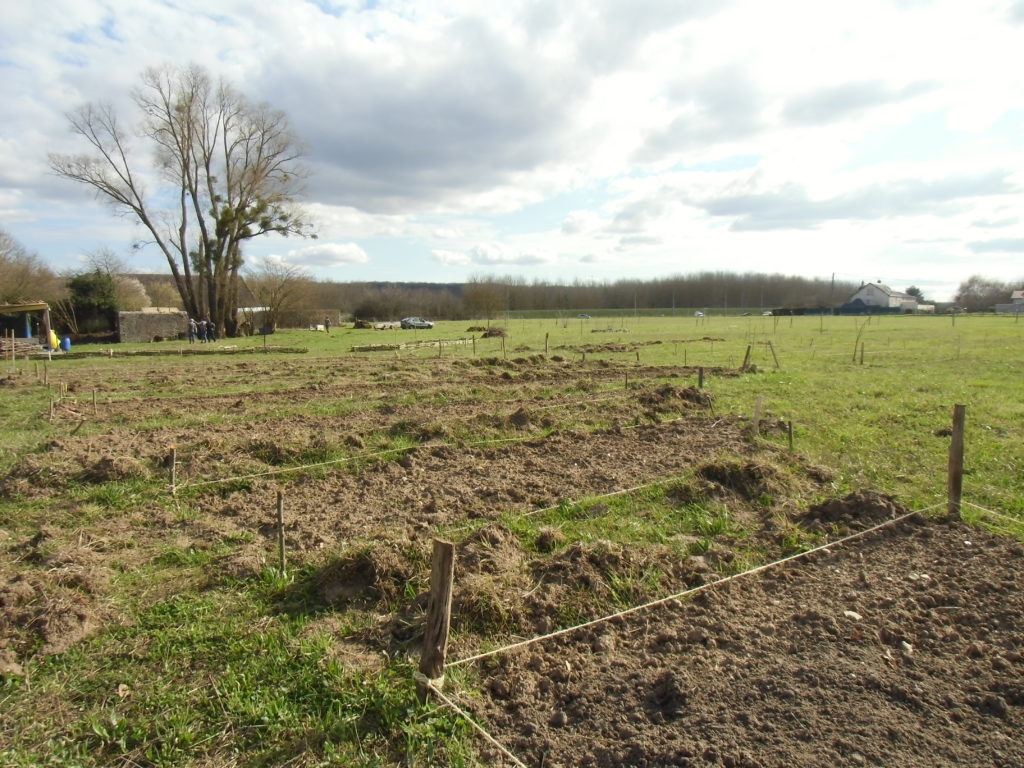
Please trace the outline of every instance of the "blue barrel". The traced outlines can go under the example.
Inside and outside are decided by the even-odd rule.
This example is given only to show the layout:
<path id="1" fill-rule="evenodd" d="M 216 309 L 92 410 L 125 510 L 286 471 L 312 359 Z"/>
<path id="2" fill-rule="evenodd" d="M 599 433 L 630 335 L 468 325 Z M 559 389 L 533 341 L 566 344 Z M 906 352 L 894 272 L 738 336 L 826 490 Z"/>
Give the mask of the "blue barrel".
<path id="1" fill-rule="evenodd" d="M 69 352 L 71 348 L 71 342 L 70 337 L 65 336 L 60 342 L 60 349 L 65 352 Z"/>

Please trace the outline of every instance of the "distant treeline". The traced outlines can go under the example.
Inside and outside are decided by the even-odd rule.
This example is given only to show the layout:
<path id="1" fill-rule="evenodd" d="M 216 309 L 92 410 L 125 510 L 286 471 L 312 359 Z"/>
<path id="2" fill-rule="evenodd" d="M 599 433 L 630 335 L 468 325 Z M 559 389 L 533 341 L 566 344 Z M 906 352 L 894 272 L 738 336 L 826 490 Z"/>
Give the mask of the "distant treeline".
<path id="1" fill-rule="evenodd" d="M 842 305 L 859 287 L 857 283 L 760 273 L 703 272 L 650 280 L 580 281 L 557 283 L 512 276 L 473 276 L 465 283 L 353 282 L 308 281 L 296 306 L 288 308 L 294 311 L 329 311 L 366 320 L 391 320 L 414 314 L 437 319 L 497 318 L 507 312 L 534 311 L 554 312 L 667 310 L 674 308 L 741 312 L 767 309 L 832 307 Z M 164 276 L 137 276 L 146 284 Z"/>

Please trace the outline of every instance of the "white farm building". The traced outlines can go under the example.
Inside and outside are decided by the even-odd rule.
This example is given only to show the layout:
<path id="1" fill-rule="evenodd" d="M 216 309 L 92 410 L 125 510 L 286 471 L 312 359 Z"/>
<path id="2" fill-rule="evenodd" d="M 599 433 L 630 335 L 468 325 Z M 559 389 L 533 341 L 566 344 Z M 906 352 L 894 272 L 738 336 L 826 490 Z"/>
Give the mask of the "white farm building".
<path id="1" fill-rule="evenodd" d="M 847 301 L 845 308 L 850 308 L 860 305 L 866 310 L 872 308 L 897 309 L 906 312 L 913 312 L 918 310 L 918 303 L 916 298 L 909 294 L 895 290 L 879 282 L 863 284 Z"/>

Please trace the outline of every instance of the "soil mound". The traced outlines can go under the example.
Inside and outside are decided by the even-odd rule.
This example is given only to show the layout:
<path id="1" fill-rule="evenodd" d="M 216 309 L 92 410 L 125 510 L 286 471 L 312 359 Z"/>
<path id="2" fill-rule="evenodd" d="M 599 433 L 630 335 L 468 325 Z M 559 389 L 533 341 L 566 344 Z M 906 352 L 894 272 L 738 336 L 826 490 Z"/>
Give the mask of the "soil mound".
<path id="1" fill-rule="evenodd" d="M 812 531 L 836 530 L 841 534 L 870 527 L 909 512 L 907 508 L 895 501 L 894 497 L 871 490 L 863 489 L 839 499 L 833 499 L 813 506 L 805 513 L 798 518 L 797 522 Z"/>
<path id="2" fill-rule="evenodd" d="M 460 544 L 457 552 L 456 571 L 467 572 L 503 573 L 517 570 L 523 560 L 523 551 L 516 536 L 504 526 L 499 524 L 490 524 L 478 530 Z"/>
<path id="3" fill-rule="evenodd" d="M 98 595 L 106 589 L 112 574 L 110 569 L 96 563 L 97 555 L 87 548 L 69 546 L 48 553 L 43 547 L 50 538 L 48 530 L 42 530 L 19 548 L 25 561 L 37 567 L 14 575 L 0 573 L 0 648 L 9 648 L 8 661 L 12 669 L 16 668 L 18 653 L 59 654 L 93 633 L 102 625 L 96 603 Z"/>
<path id="4" fill-rule="evenodd" d="M 697 470 L 698 477 L 716 485 L 720 488 L 733 493 L 748 501 L 754 501 L 775 495 L 785 490 L 785 482 L 778 470 L 771 466 L 748 462 L 724 462 L 704 465 Z"/>
<path id="5" fill-rule="evenodd" d="M 53 482 L 53 477 L 44 461 L 38 456 L 28 455 L 12 467 L 0 480 L 0 496 L 30 495 L 31 490 L 35 487 L 45 488 L 45 486 Z"/>
<path id="6" fill-rule="evenodd" d="M 532 426 L 530 417 L 524 408 L 520 407 L 519 409 L 509 416 L 508 420 L 511 425 L 520 430 L 529 430 Z"/>
<path id="7" fill-rule="evenodd" d="M 115 481 L 123 481 L 133 479 L 144 479 L 150 476 L 149 470 L 135 458 L 127 456 L 103 456 L 91 466 L 85 469 L 81 476 L 83 481 L 93 483 L 101 483 Z"/>
<path id="8" fill-rule="evenodd" d="M 637 398 L 638 402 L 647 407 L 654 409 L 677 408 L 681 405 L 708 407 L 713 403 L 713 397 L 710 393 L 695 387 L 677 388 L 669 384 L 665 384 L 654 390 L 642 393 Z"/>
<path id="9" fill-rule="evenodd" d="M 412 579 L 417 570 L 397 548 L 390 546 L 369 549 L 335 561 L 324 567 L 314 578 L 315 591 L 325 605 L 341 605 L 357 599 L 391 602 L 403 594 L 406 583 Z"/>

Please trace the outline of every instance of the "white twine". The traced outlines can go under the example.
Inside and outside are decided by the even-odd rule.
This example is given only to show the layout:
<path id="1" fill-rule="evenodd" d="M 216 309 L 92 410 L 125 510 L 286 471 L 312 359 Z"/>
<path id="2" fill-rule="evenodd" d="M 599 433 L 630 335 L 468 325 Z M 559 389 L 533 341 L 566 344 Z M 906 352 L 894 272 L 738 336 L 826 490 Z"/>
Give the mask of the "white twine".
<path id="1" fill-rule="evenodd" d="M 566 634 L 668 602 L 692 595 L 737 579 L 755 574 L 773 567 L 840 545 L 878 530 L 895 524 L 914 515 L 944 506 L 945 505 L 941 503 L 913 511 L 837 540 L 823 544 L 804 552 L 794 554 L 766 564 L 693 588 L 609 615 L 530 639 L 509 644 L 490 651 L 484 652 L 446 664 L 449 668 L 473 662 L 494 655 Z"/>
<path id="2" fill-rule="evenodd" d="M 450 698 L 437 688 L 433 686 L 429 686 L 431 691 L 435 694 L 446 704 L 465 720 L 490 743 L 509 759 L 519 768 L 528 768 L 525 763 L 519 760 L 516 756 L 500 743 L 492 736 L 463 709 Z"/>
<path id="3" fill-rule="evenodd" d="M 991 510 L 969 502 L 962 502 L 963 506 L 968 506 L 987 514 L 1019 524 L 1024 526 L 1024 518 L 1018 518 Z"/>

